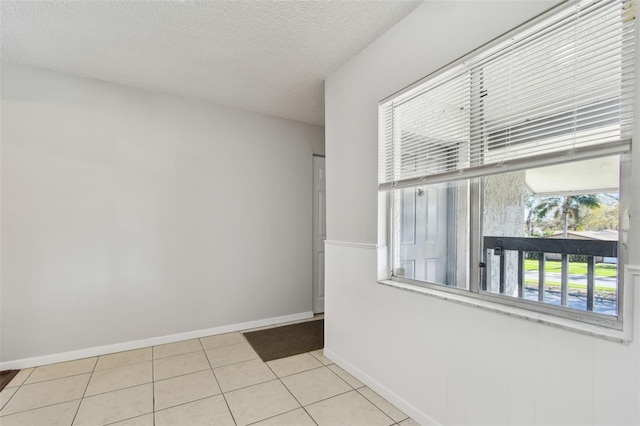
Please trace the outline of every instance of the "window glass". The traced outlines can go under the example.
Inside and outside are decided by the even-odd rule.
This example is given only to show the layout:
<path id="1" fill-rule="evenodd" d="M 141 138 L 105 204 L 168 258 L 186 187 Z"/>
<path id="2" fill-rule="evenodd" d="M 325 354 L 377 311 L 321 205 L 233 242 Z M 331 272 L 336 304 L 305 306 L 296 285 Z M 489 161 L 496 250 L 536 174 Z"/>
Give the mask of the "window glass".
<path id="1" fill-rule="evenodd" d="M 619 157 L 613 157 L 570 163 L 491 176 L 482 178 L 482 238 L 486 268 L 481 287 L 486 292 L 521 298 L 581 310 L 617 316 L 618 282 L 617 257 L 619 194 Z M 491 237 L 514 237 L 509 240 L 496 240 Z"/>
<path id="2" fill-rule="evenodd" d="M 468 181 L 454 182 L 400 189 L 393 191 L 393 259 L 394 275 L 419 281 L 458 287 L 467 288 L 468 254 L 469 229 L 468 224 L 468 212 L 469 198 Z"/>
<path id="3" fill-rule="evenodd" d="M 552 305 L 616 316 L 618 312 L 618 260 L 617 256 L 620 160 L 618 156 L 608 157 L 492 175 L 474 180 L 465 180 L 394 190 L 392 198 L 392 220 L 393 275 L 398 278 L 465 289 L 469 289 L 469 252 L 474 237 L 470 231 L 470 222 L 474 212 L 480 219 L 479 243 L 481 247 L 480 290 L 485 293 L 497 294 Z M 472 202 L 470 187 L 476 181 L 479 193 L 477 202 Z"/>

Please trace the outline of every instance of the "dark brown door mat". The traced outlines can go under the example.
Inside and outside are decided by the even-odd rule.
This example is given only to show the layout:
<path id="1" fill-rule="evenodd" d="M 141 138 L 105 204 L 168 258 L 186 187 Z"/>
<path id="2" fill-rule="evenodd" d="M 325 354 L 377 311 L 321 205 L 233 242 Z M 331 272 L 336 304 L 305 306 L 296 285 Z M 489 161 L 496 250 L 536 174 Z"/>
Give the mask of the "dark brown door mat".
<path id="1" fill-rule="evenodd" d="M 0 371 L 0 391 L 2 391 L 11 381 L 18 373 L 21 370 L 6 370 L 4 371 Z"/>
<path id="2" fill-rule="evenodd" d="M 270 361 L 324 348 L 324 319 L 319 319 L 295 324 L 256 331 L 243 333 L 253 348 L 264 362 Z"/>

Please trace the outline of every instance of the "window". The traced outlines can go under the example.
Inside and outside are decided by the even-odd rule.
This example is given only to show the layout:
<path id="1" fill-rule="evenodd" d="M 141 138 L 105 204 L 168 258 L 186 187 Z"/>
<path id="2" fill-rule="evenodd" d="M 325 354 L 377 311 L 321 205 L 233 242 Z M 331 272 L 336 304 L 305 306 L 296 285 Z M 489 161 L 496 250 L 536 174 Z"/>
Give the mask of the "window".
<path id="1" fill-rule="evenodd" d="M 618 242 L 618 217 L 624 192 L 633 123 L 633 85 L 635 2 L 620 0 L 571 2 L 479 52 L 474 53 L 379 104 L 379 191 L 388 202 L 389 279 L 416 285 L 477 295 L 508 304 L 616 328 L 621 327 L 622 286 L 619 271 L 625 259 Z"/>

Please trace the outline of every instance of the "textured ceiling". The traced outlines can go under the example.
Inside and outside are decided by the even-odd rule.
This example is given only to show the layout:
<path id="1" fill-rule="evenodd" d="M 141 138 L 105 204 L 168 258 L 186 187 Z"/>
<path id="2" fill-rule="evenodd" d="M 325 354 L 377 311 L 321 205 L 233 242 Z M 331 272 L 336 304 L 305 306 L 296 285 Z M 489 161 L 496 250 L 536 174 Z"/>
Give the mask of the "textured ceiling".
<path id="1" fill-rule="evenodd" d="M 146 89 L 206 100 L 228 106 L 315 124 L 324 123 L 324 79 L 414 9 L 421 2 L 411 1 L 189 1 L 154 2 L 150 1 L 75 1 L 45 2 L 4 0 L 2 4 L 2 60 Z"/>

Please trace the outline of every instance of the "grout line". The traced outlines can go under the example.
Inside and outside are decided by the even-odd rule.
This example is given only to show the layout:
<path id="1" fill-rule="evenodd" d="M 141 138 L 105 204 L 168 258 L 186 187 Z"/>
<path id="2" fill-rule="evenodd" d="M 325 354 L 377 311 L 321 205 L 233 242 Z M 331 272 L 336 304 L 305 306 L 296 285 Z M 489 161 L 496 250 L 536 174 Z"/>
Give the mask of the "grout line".
<path id="1" fill-rule="evenodd" d="M 342 392 L 336 394 L 329 397 L 324 398 L 310 403 L 306 405 L 309 406 L 314 405 L 321 402 L 326 401 L 335 397 L 339 396 L 344 395 L 351 392 L 358 392 L 354 389 L 349 389 L 349 390 Z M 304 405 L 303 408 L 305 407 Z"/>
<path id="2" fill-rule="evenodd" d="M 296 407 L 296 408 L 286 411 L 282 413 L 267 417 L 263 419 L 247 424 L 246 426 L 250 426 L 270 419 L 290 413 L 297 410 L 302 409 L 306 412 L 306 410 L 304 410 L 304 407 Z M 316 425 L 318 425 L 316 421 L 310 416 L 309 416 Z"/>
<path id="3" fill-rule="evenodd" d="M 254 384 L 245 386 L 231 390 L 225 392 L 221 392 L 227 394 L 232 393 L 255 386 L 261 385 L 272 382 L 276 381 L 279 379 L 276 377 L 265 381 L 256 383 Z"/>
<path id="4" fill-rule="evenodd" d="M 135 384 L 128 386 L 121 387 L 114 389 L 89 395 L 86 395 L 86 391 L 90 382 L 87 385 L 85 389 L 85 393 L 82 398 L 90 398 L 96 396 L 132 388 L 149 384 L 154 382 L 153 377 L 153 361 L 145 361 L 139 363 L 131 364 L 129 365 L 134 365 L 141 364 L 145 362 L 150 362 L 152 369 L 152 376 L 151 380 L 140 383 Z M 28 386 L 44 383 L 49 381 L 58 380 L 79 376 L 81 375 L 92 374 L 91 379 L 94 373 L 99 373 L 110 370 L 111 369 L 97 370 L 92 373 L 88 372 L 80 374 L 76 374 L 69 376 L 62 377 L 57 379 L 52 379 L 27 385 Z M 196 371 L 158 380 L 159 381 L 163 381 L 173 379 L 173 378 L 185 376 L 190 374 L 194 374 L 199 372 L 206 371 L 206 369 Z M 120 367 L 113 367 L 116 368 L 122 368 Z M 34 409 L 41 407 L 31 408 Z M 51 405 L 57 405 L 57 403 Z M 64 401 L 63 403 L 68 401 Z"/>
<path id="5" fill-rule="evenodd" d="M 152 425 L 155 426 L 156 420 L 155 411 L 155 364 L 153 354 L 153 346 L 152 349 L 152 354 L 151 369 L 152 391 Z"/>
<path id="6" fill-rule="evenodd" d="M 15 387 L 15 391 L 11 397 L 0 407 L 0 412 L 4 409 L 20 390 L 24 385 L 25 383 L 33 373 L 36 369 L 38 367 L 34 367 L 21 384 Z M 6 388 L 2 390 L 4 391 L 6 389 L 13 389 L 14 387 L 10 388 L 4 387 Z M 16 378 L 14 377 L 15 378 L 11 380 L 13 380 Z"/>
<path id="7" fill-rule="evenodd" d="M 35 371 L 37 367 L 32 367 L 32 369 L 30 373 L 27 376 L 21 383 L 20 385 L 15 386 L 13 387 L 19 388 L 23 386 L 30 377 Z M 15 380 L 15 376 L 12 380 L 12 381 Z M 11 384 L 11 382 L 7 385 L 7 386 Z M 5 387 L 6 390 L 9 387 Z"/>
<path id="8" fill-rule="evenodd" d="M 123 419 L 113 422 L 104 424 L 104 426 L 114 425 L 115 424 L 129 420 L 135 419 L 141 417 L 146 416 L 150 414 L 155 414 L 152 412 L 148 413 L 146 413 Z M 154 423 L 155 425 L 155 421 L 154 419 Z"/>
<path id="9" fill-rule="evenodd" d="M 315 352 L 315 351 L 309 351 L 311 352 L 307 352 L 310 354 L 323 365 L 326 366 L 330 365 L 335 364 L 334 362 L 327 358 L 322 354 L 323 357 L 329 361 L 329 364 L 325 364 L 322 360 L 312 353 Z M 320 350 L 321 352 L 324 348 L 323 346 L 323 348 L 316 350 L 317 351 Z"/>
<path id="10" fill-rule="evenodd" d="M 73 399 L 69 400 L 41 406 L 34 407 L 29 409 L 20 411 L 13 413 L 7 414 L 0 416 L 0 420 L 7 417 L 13 416 L 19 414 L 23 414 L 28 412 L 60 405 L 65 404 L 76 401 L 81 401 L 81 398 L 75 398 L 77 399 Z M 1 425 L 3 423 L 1 422 L 0 422 Z"/>
<path id="11" fill-rule="evenodd" d="M 160 379 L 154 380 L 152 381 L 157 382 L 161 382 L 174 379 L 180 377 L 182 377 L 194 374 L 200 373 L 204 371 L 207 371 L 207 368 L 203 368 L 205 369 L 201 369 L 194 371 L 193 371 L 186 373 L 168 377 Z"/>
<path id="12" fill-rule="evenodd" d="M 238 331 L 236 332 L 225 333 L 221 334 L 208 336 L 204 336 L 199 338 L 189 339 L 181 341 L 160 345 L 152 346 L 147 346 L 152 349 L 152 359 L 155 360 L 164 359 L 197 352 L 201 350 L 205 351 L 209 350 L 213 350 L 241 344 L 248 343 L 248 342 L 242 333 Z M 197 340 L 200 345 L 202 349 L 199 349 L 182 353 L 156 357 L 153 349 L 160 346 L 180 344 L 192 340 L 196 341 Z M 233 334 L 238 332 L 244 338 L 244 342 L 239 342 L 217 346 L 212 348 L 205 348 L 203 344 L 201 339 L 207 339 L 205 338 L 220 336 L 226 334 Z M 144 350 L 146 348 L 139 348 Z"/>
<path id="13" fill-rule="evenodd" d="M 230 346 L 249 345 L 250 347 L 250 343 L 247 341 L 245 342 L 241 342 L 229 344 L 207 349 L 202 349 L 205 351 L 209 351 L 227 348 L 232 347 Z M 202 347 L 204 348 L 204 347 L 201 342 Z"/>
<path id="14" fill-rule="evenodd" d="M 330 364 L 326 366 L 326 367 L 339 377 L 350 386 L 355 390 L 359 390 L 368 386 L 365 385 L 360 381 L 345 370 L 336 364 Z M 349 376 L 360 383 L 361 386 L 357 387 L 348 382 L 348 381 L 337 372 L 330 368 L 332 366 L 339 369 L 345 374 Z"/>
<path id="15" fill-rule="evenodd" d="M 320 365 L 322 366 L 310 368 L 305 370 L 294 373 L 281 376 L 279 376 L 274 372 L 278 378 L 284 378 L 293 376 L 305 373 L 310 371 L 317 370 L 328 366 Z"/>
<path id="16" fill-rule="evenodd" d="M 178 407 L 201 401 L 219 396 L 223 396 L 221 391 L 220 393 L 188 401 L 179 403 L 179 404 L 174 405 L 163 408 L 156 411 L 154 409 L 154 420 L 155 418 L 155 413 L 164 411 Z M 138 417 L 140 416 L 135 416 Z"/>
<path id="17" fill-rule="evenodd" d="M 244 341 L 238 342 L 225 344 L 221 345 L 211 348 L 205 348 L 205 350 L 214 349 L 215 349 L 241 343 L 248 343 L 248 341 L 244 335 L 244 330 L 240 330 L 242 331 L 237 331 L 226 333 L 213 335 L 209 336 L 205 336 L 198 338 L 201 342 L 201 344 L 204 349 L 204 344 L 202 343 L 202 339 L 214 338 L 217 337 L 227 335 L 235 334 L 239 334 L 243 340 Z"/>
<path id="18" fill-rule="evenodd" d="M 88 380 L 79 403 L 73 418 L 71 424 L 72 426 L 76 419 L 83 401 L 87 390 L 92 379 L 93 375 L 93 374 L 97 365 L 99 357 L 96 357 L 94 365 L 90 375 L 89 380 Z"/>
<path id="19" fill-rule="evenodd" d="M 201 400 L 211 398 L 218 395 L 222 395 L 234 422 L 236 421 L 225 394 L 232 392 L 276 380 L 278 380 L 300 405 L 294 409 L 267 418 L 276 417 L 296 410 L 301 407 L 309 417 L 317 424 L 313 418 L 306 409 L 284 383 L 282 378 L 326 367 L 341 380 L 349 386 L 350 390 L 314 402 L 307 405 L 312 405 L 347 393 L 355 390 L 356 391 L 386 416 L 390 418 L 387 414 L 350 384 L 336 373 L 328 367 L 335 364 L 332 362 L 326 364 L 317 356 L 311 352 L 306 352 L 321 364 L 321 366 L 279 377 L 267 362 L 262 361 L 259 357 L 218 366 L 214 368 L 221 368 L 242 363 L 253 361 L 257 359 L 264 363 L 270 369 L 274 375 L 275 379 L 242 387 L 228 392 L 223 392 L 210 360 L 207 355 L 206 351 L 227 348 L 245 343 L 250 344 L 244 334 L 247 331 L 256 331 L 268 329 L 294 324 L 307 322 L 322 319 L 320 318 L 311 318 L 298 321 L 288 322 L 260 328 L 232 332 L 223 334 L 239 333 L 242 337 L 244 342 L 235 343 L 218 346 L 213 348 L 205 349 L 201 339 L 217 336 L 216 335 L 186 340 L 197 340 L 203 351 L 220 391 L 220 393 L 169 407 L 164 408 L 160 411 Z M 152 370 L 152 385 L 153 409 L 152 413 L 147 413 L 129 418 L 131 419 L 152 414 L 154 426 L 156 409 L 155 404 L 155 361 L 196 353 L 201 350 L 192 351 L 156 358 L 155 355 L 155 347 L 164 345 L 158 345 L 135 349 L 139 351 L 150 347 L 152 356 L 150 360 L 137 361 L 122 365 L 96 370 L 97 365 L 100 357 L 106 356 L 112 354 L 106 354 L 97 356 L 93 368 L 90 372 L 79 373 L 47 380 L 26 384 L 26 382 L 35 371 L 38 368 L 43 366 L 34 367 L 22 383 L 18 387 L 10 399 L 5 403 L 5 407 L 9 402 L 20 390 L 24 386 L 28 386 L 54 380 L 58 380 L 90 373 L 90 376 L 82 396 L 79 400 L 78 406 L 72 422 L 75 422 L 78 413 L 84 399 L 91 397 L 144 385 L 149 383 L 144 383 L 99 393 L 94 395 L 87 396 L 86 393 L 95 372 L 106 371 L 117 368 L 129 367 L 135 365 L 147 362 L 151 362 Z M 11 415 L 70 402 L 76 400 L 70 400 L 44 406 L 31 408 L 31 409 L 9 414 Z M 200 372 L 207 370 L 205 369 L 156 380 L 159 382 Z M 176 344 L 181 342 L 167 343 L 166 345 Z M 128 419 L 122 419 L 117 421 L 119 422 Z M 114 352 L 114 353 L 127 352 L 129 351 Z M 57 363 L 44 365 L 53 365 Z"/>
<path id="20" fill-rule="evenodd" d="M 153 361 L 166 359 L 173 358 L 180 356 L 182 356 L 199 352 L 202 351 L 199 349 L 197 350 L 184 352 L 184 353 L 173 354 L 171 355 L 159 357 L 152 357 L 152 359 Z"/>
<path id="21" fill-rule="evenodd" d="M 349 393 L 354 392 L 360 395 L 367 401 L 377 410 L 390 420 L 392 421 L 391 425 L 398 423 L 381 409 L 363 395 L 356 389 L 351 388 L 350 390 L 343 392 L 337 394 L 308 404 L 309 405 L 303 407 L 306 412 L 306 407 L 317 404 L 321 402 L 329 400 L 339 396 L 345 395 Z"/>
<path id="22" fill-rule="evenodd" d="M 247 362 L 251 361 L 260 360 L 261 362 L 265 362 L 258 357 L 254 358 L 233 362 L 227 364 L 219 365 L 218 365 L 214 367 L 211 363 L 212 367 L 210 368 L 214 369 L 221 368 L 229 366 Z"/>
<path id="23" fill-rule="evenodd" d="M 18 392 L 21 387 L 22 386 L 17 386 L 19 387 L 11 388 L 6 388 L 1 392 L 3 392 L 8 389 L 15 389 L 15 391 L 7 400 L 1 407 L 0 405 L 0 413 L 8 404 L 11 400 Z"/>
<path id="24" fill-rule="evenodd" d="M 384 414 L 388 417 L 395 423 L 400 423 L 400 421 L 403 421 L 410 417 L 409 416 L 401 410 L 371 389 L 369 387 L 368 389 L 379 397 L 384 401 L 385 401 L 402 413 L 406 417 L 399 421 L 397 421 L 394 419 L 388 414 L 380 407 L 374 402 L 361 392 L 358 390 L 361 389 L 368 388 L 365 386 L 364 388 L 360 388 L 356 390 L 360 395 L 368 401 L 375 407 Z"/>
<path id="25" fill-rule="evenodd" d="M 59 377 L 44 380 L 21 385 L 20 388 L 27 386 L 37 385 L 48 382 L 56 380 L 66 379 L 67 378 L 74 377 L 87 374 L 92 374 L 93 370 L 89 371 L 85 371 L 81 373 L 74 373 L 67 375 Z"/>
<path id="26" fill-rule="evenodd" d="M 96 367 L 95 371 L 98 372 L 110 370 L 117 368 L 121 368 L 139 364 L 146 362 L 153 362 L 153 356 L 149 359 L 142 359 L 144 360 L 130 362 L 125 364 L 117 365 L 110 367 L 102 368 L 98 369 L 96 365 Z M 98 362 L 102 357 L 119 353 L 121 352 L 115 352 L 117 353 L 103 355 L 99 356 Z M 142 349 L 153 348 L 151 347 L 147 347 L 143 348 L 139 348 Z M 128 351 L 123 351 L 126 352 L 130 352 Z"/>
<path id="27" fill-rule="evenodd" d="M 38 367 L 33 367 L 33 369 L 22 384 L 16 387 L 8 388 L 4 389 L 13 389 L 17 390 L 14 393 L 1 408 L 3 409 L 7 406 L 11 399 L 13 399 L 20 389 L 26 386 L 38 385 L 47 382 L 55 380 L 60 380 L 81 375 L 92 374 L 92 372 L 87 372 L 79 374 L 75 374 L 54 379 L 50 379 L 42 381 L 29 384 L 24 383 Z M 53 406 L 70 402 L 77 400 L 81 400 L 83 397 L 79 398 L 61 401 L 56 403 L 33 407 L 25 410 L 18 411 L 13 413 L 0 415 L 0 417 L 10 416 L 16 414 L 24 413 L 30 411 Z M 88 381 L 85 389 L 85 393 L 88 386 Z M 91 377 L 90 376 L 89 381 L 90 381 Z"/>
<path id="28" fill-rule="evenodd" d="M 198 339 L 203 350 L 205 352 L 205 356 L 209 365 L 217 385 L 225 402 L 225 403 L 235 425 L 237 425 L 238 424 L 232 411 L 227 400 L 225 393 L 223 392 L 219 382 L 212 365 L 205 351 L 201 341 Z M 155 417 L 155 411 L 154 413 L 154 419 Z"/>
<path id="29" fill-rule="evenodd" d="M 270 370 L 271 368 L 271 370 L 281 384 L 291 395 L 305 412 L 312 420 L 317 426 L 318 424 L 308 411 L 306 409 L 304 406 L 286 385 L 278 375 L 273 370 L 267 363 L 265 363 Z M 309 371 L 311 370 L 306 370 Z M 290 376 L 285 376 L 288 377 Z M 285 413 L 280 413 L 283 414 Z"/>
<path id="30" fill-rule="evenodd" d="M 110 393 L 116 392 L 133 388 L 150 384 L 152 383 L 152 381 L 150 382 L 146 382 L 134 385 L 128 386 L 123 387 L 111 390 L 90 395 L 87 395 L 83 396 L 83 399 L 90 398 L 92 398 L 96 396 L 104 395 Z"/>
<path id="31" fill-rule="evenodd" d="M 329 365 L 326 366 L 326 368 L 343 382 L 348 385 L 351 389 L 355 390 L 359 389 L 353 386 L 344 379 L 337 373 L 330 368 L 329 369 Z M 332 365 L 336 365 L 334 364 L 329 364 Z"/>
<path id="32" fill-rule="evenodd" d="M 147 362 L 153 362 L 153 359 L 148 359 L 150 360 L 137 361 L 126 364 L 116 366 L 98 369 L 95 370 L 95 372 L 99 372 L 111 370 L 118 368 L 122 368 L 140 364 Z"/>

